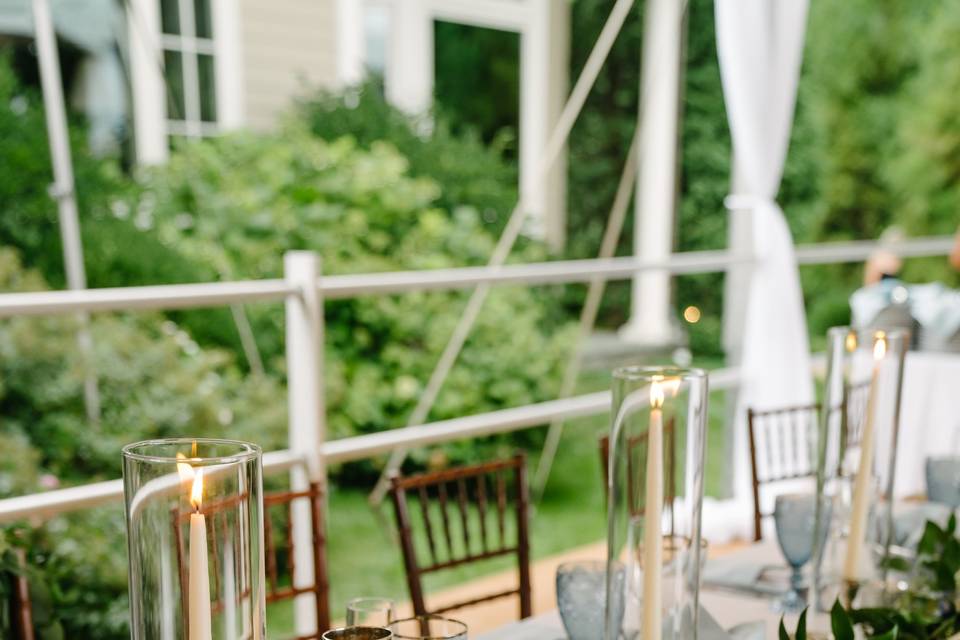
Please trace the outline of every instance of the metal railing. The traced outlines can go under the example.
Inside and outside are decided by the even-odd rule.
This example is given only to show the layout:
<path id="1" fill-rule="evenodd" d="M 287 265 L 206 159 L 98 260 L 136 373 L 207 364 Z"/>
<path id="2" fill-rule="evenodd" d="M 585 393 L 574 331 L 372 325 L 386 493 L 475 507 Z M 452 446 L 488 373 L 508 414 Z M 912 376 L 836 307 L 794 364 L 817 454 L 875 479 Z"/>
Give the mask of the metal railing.
<path id="1" fill-rule="evenodd" d="M 750 258 L 723 251 L 681 252 L 664 261 L 647 261 L 632 257 L 367 274 L 321 276 L 318 256 L 309 252 L 290 252 L 284 258 L 284 279 L 0 294 L 0 318 L 8 317 L 120 311 L 185 309 L 282 300 L 286 303 L 286 339 L 290 430 L 289 449 L 264 454 L 264 471 L 271 474 L 289 470 L 294 489 L 313 479 L 325 481 L 326 464 L 369 458 L 401 447 L 410 448 L 502 433 L 543 425 L 555 419 L 569 419 L 600 414 L 609 410 L 610 393 L 600 392 L 326 442 L 323 373 L 324 300 L 431 290 L 455 290 L 480 285 L 536 285 L 627 279 L 643 271 L 665 271 L 674 275 L 718 272 L 751 262 Z M 34 522 L 68 512 L 119 502 L 124 490 L 120 479 L 0 500 L 0 524 L 27 518 Z M 879 244 L 875 242 L 848 242 L 798 246 L 796 255 L 801 265 L 863 261 Z M 888 249 L 904 257 L 947 255 L 952 246 L 952 237 L 910 239 Z M 737 369 L 711 371 L 711 388 L 728 389 L 738 385 Z M 294 534 L 301 549 L 309 550 L 310 523 L 294 523 Z M 313 566 L 305 560 L 301 566 Z"/>
<path id="2" fill-rule="evenodd" d="M 326 299 L 342 299 L 382 294 L 396 294 L 415 291 L 463 289 L 482 284 L 555 284 L 587 282 L 593 279 L 626 280 L 643 271 L 666 271 L 674 275 L 684 275 L 717 272 L 739 264 L 749 264 L 752 259 L 723 251 L 677 252 L 667 261 L 648 261 L 633 257 L 560 261 L 508 265 L 324 276 L 318 279 L 317 288 Z M 80 291 L 52 291 L 0 294 L 0 318 L 29 315 L 60 315 L 83 311 L 92 312 L 150 310 L 168 310 L 222 306 L 237 303 L 278 301 L 300 293 L 300 287 L 282 279 L 91 289 Z M 796 250 L 797 261 L 802 265 L 847 263 L 864 261 L 880 244 L 875 241 L 853 241 L 799 245 Z M 904 241 L 888 249 L 902 257 L 925 257 L 948 255 L 954 240 L 949 237 L 926 237 Z"/>
<path id="3" fill-rule="evenodd" d="M 588 282 L 599 277 L 608 280 L 627 279 L 642 271 L 666 271 L 675 275 L 716 272 L 751 261 L 724 251 L 679 252 L 666 261 L 647 261 L 631 257 L 596 260 L 577 260 L 481 267 L 324 276 L 315 277 L 318 300 L 403 293 L 412 291 L 461 289 L 481 284 L 550 284 Z M 145 310 L 167 310 L 211 307 L 231 304 L 285 300 L 295 306 L 303 303 L 305 286 L 292 274 L 300 264 L 316 260 L 311 253 L 292 252 L 285 263 L 287 278 L 281 279 L 94 289 L 79 291 L 50 291 L 0 294 L 0 317 Z M 557 418 L 574 418 L 606 412 L 610 397 L 605 393 L 597 393 L 328 442 L 316 438 L 290 450 L 268 453 L 263 460 L 266 472 L 284 471 L 311 459 L 335 463 L 379 455 L 398 446 L 416 447 L 538 426 Z M 0 523 L 27 517 L 46 517 L 119 499 L 123 491 L 117 480 L 0 500 Z M 858 241 L 797 246 L 797 259 L 803 265 L 862 261 L 879 245 L 874 241 Z M 932 237 L 907 240 L 890 249 L 903 257 L 943 256 L 952 248 L 952 237 Z M 321 353 L 301 346 L 310 342 L 304 331 L 322 334 L 322 317 L 316 317 L 298 330 L 288 330 L 288 358 L 298 360 L 308 357 L 320 358 Z M 727 388 L 736 384 L 736 370 L 724 369 L 711 373 L 712 388 Z M 322 379 L 307 381 L 304 392 L 323 388 Z M 290 395 L 296 394 L 296 373 L 290 372 Z M 322 414 L 315 419 L 322 425 Z"/>

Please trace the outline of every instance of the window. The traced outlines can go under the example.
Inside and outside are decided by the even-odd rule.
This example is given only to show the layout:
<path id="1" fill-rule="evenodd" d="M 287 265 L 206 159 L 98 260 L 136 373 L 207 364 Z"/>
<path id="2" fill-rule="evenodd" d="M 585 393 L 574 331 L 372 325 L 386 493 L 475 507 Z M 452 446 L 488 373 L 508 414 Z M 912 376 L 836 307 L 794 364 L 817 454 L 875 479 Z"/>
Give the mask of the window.
<path id="1" fill-rule="evenodd" d="M 161 41 L 164 78 L 167 100 L 167 132 L 171 139 L 183 137 L 193 138 L 216 134 L 218 130 L 214 33 L 211 0 L 160 0 Z"/>
<path id="2" fill-rule="evenodd" d="M 371 3 L 364 13 L 365 66 L 367 71 L 381 79 L 386 73 L 388 55 L 390 24 L 391 18 L 389 5 Z"/>

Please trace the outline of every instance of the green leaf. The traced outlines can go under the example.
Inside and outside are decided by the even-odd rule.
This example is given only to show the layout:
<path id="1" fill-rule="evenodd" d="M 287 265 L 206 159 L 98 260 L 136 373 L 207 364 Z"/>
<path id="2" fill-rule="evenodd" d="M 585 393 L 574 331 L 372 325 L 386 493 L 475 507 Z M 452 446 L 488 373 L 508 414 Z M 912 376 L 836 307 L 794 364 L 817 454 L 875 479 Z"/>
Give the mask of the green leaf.
<path id="1" fill-rule="evenodd" d="M 933 565 L 935 576 L 935 585 L 937 590 L 945 592 L 954 592 L 956 585 L 955 572 L 951 570 L 949 566 L 941 561 Z"/>
<path id="2" fill-rule="evenodd" d="M 804 608 L 804 609 L 800 616 L 797 627 L 795 635 L 795 640 L 806 640 L 807 636 L 806 625 L 806 620 L 808 608 Z"/>
<path id="3" fill-rule="evenodd" d="M 953 537 L 956 531 L 957 525 L 957 521 L 955 512 L 952 512 L 949 518 L 946 532 L 949 536 Z"/>
<path id="4" fill-rule="evenodd" d="M 783 617 L 781 617 L 779 627 L 779 640 L 790 640 L 789 635 L 786 630 Z"/>
<path id="5" fill-rule="evenodd" d="M 831 629 L 836 640 L 854 640 L 855 638 L 853 625 L 850 618 L 838 600 L 836 600 L 831 611 Z"/>
<path id="6" fill-rule="evenodd" d="M 924 555 L 932 555 L 936 553 L 939 546 L 945 538 L 945 532 L 935 523 L 931 521 L 927 521 L 925 525 L 924 532 L 918 545 L 918 553 Z"/>
<path id="7" fill-rule="evenodd" d="M 887 632 L 876 636 L 872 636 L 873 640 L 897 640 L 899 636 L 899 627 L 895 626 Z"/>
<path id="8" fill-rule="evenodd" d="M 956 573 L 960 568 L 960 542 L 955 538 L 950 538 L 944 546 L 941 560 L 952 572 Z"/>
<path id="9" fill-rule="evenodd" d="M 893 556 L 889 556 L 881 561 L 881 566 L 884 568 L 899 572 L 907 572 L 910 568 L 910 563 L 906 558 Z"/>

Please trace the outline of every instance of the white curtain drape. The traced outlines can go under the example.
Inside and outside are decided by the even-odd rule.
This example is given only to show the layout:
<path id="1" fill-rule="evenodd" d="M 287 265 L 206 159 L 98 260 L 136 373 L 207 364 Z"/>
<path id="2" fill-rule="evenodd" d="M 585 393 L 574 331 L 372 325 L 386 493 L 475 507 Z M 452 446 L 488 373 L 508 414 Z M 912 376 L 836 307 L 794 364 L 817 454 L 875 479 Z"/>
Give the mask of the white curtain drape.
<path id="1" fill-rule="evenodd" d="M 808 0 L 716 0 L 715 9 L 718 50 L 726 108 L 733 141 L 736 192 L 729 198 L 728 207 L 749 210 L 754 259 L 745 314 L 742 362 L 743 378 L 735 428 L 733 471 L 735 500 L 744 509 L 750 507 L 750 477 L 745 413 L 747 405 L 759 409 L 813 402 L 813 390 L 805 313 L 792 237 L 783 214 L 775 200 L 780 184 L 790 136 L 803 49 Z M 749 527 L 750 518 L 743 520 L 744 533 Z"/>

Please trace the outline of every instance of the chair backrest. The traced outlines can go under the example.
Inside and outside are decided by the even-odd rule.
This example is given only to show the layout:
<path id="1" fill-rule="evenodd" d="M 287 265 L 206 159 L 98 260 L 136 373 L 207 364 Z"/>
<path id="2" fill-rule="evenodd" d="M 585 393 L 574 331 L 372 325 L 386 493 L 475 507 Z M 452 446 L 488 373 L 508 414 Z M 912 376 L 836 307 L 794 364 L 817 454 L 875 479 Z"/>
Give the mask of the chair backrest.
<path id="1" fill-rule="evenodd" d="M 627 499 L 630 516 L 642 515 L 644 511 L 644 492 L 639 490 L 642 465 L 646 457 L 647 433 L 628 438 L 627 445 L 628 449 L 626 474 L 629 479 L 627 483 Z M 676 495 L 676 437 L 675 420 L 671 417 L 668 421 L 665 429 L 666 441 L 665 461 L 666 471 L 665 504 L 672 504 Z M 609 467 L 610 437 L 605 434 L 599 440 L 599 450 L 605 495 L 609 492 Z M 673 510 L 670 509 L 671 517 L 670 532 L 674 532 Z"/>
<path id="2" fill-rule="evenodd" d="M 323 491 L 318 483 L 311 483 L 308 489 L 300 491 L 268 492 L 264 496 L 264 546 L 266 581 L 266 602 L 270 603 L 293 598 L 306 594 L 313 594 L 316 608 L 317 633 L 298 637 L 294 640 L 319 640 L 321 634 L 330 628 L 329 585 L 326 555 L 326 536 L 323 515 Z M 312 559 L 313 579 L 310 584 L 301 584 L 295 563 L 296 553 L 293 537 L 293 510 L 296 503 L 303 503 L 310 518 L 312 533 Z M 226 526 L 227 518 L 237 502 L 233 500 L 205 503 L 201 510 L 209 519 L 208 533 L 213 563 L 211 567 L 212 578 L 211 594 L 214 599 L 213 611 L 222 611 L 223 603 L 219 601 L 221 592 L 216 533 L 218 527 Z M 180 570 L 181 590 L 185 598 L 188 591 L 188 577 L 185 563 L 184 528 L 192 512 L 175 508 L 173 515 Z M 249 594 L 249 583 L 244 584 L 248 576 L 239 576 L 241 594 Z"/>
<path id="3" fill-rule="evenodd" d="M 34 631 L 32 615 L 32 608 L 28 580 L 25 574 L 26 568 L 26 555 L 23 549 L 18 548 L 11 551 L 16 562 L 18 569 L 15 573 L 11 572 L 8 576 L 10 581 L 9 619 L 12 624 L 13 640 L 34 640 Z"/>
<path id="4" fill-rule="evenodd" d="M 525 455 L 519 454 L 510 459 L 406 477 L 394 476 L 391 481 L 391 496 L 394 504 L 409 592 L 416 615 L 441 613 L 504 597 L 518 596 L 520 605 L 520 618 L 527 618 L 532 614 L 528 517 L 528 496 Z M 518 587 L 429 610 L 426 606 L 423 587 L 423 575 L 509 555 L 516 555 L 519 572 Z M 420 536 L 414 536 L 414 520 L 423 528 Z M 514 524 L 509 523 L 512 511 Z"/>
<path id="5" fill-rule="evenodd" d="M 759 490 L 763 485 L 808 477 L 816 476 L 816 460 L 809 448 L 811 433 L 815 432 L 820 408 L 819 403 L 760 411 L 748 407 L 747 411 L 754 506 L 754 533 L 756 542 L 762 539 L 762 519 L 772 514 L 763 510 Z"/>

